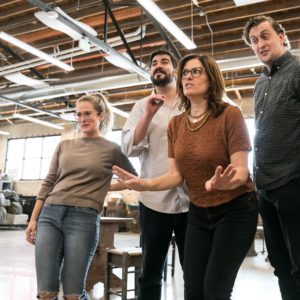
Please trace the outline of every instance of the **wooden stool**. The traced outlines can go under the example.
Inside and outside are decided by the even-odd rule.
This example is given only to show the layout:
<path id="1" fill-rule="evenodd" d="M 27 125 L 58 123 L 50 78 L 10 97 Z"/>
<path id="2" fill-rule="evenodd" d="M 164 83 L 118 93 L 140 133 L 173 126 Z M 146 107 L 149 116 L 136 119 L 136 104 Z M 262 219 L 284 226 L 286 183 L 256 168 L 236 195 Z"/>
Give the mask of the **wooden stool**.
<path id="1" fill-rule="evenodd" d="M 107 254 L 106 267 L 105 279 L 104 286 L 104 299 L 109 300 L 111 294 L 117 295 L 123 299 L 121 300 L 127 300 L 127 292 L 134 291 L 135 297 L 130 299 L 136 299 L 137 297 L 138 279 L 141 271 L 142 255 L 142 248 L 131 248 L 113 249 L 107 249 L 106 254 Z M 111 275 L 114 268 L 122 268 L 122 287 L 121 291 L 112 291 L 110 284 Z M 134 279 L 135 284 L 134 289 L 127 289 L 128 273 L 134 273 Z M 134 267 L 134 271 L 127 270 L 131 267 Z"/>

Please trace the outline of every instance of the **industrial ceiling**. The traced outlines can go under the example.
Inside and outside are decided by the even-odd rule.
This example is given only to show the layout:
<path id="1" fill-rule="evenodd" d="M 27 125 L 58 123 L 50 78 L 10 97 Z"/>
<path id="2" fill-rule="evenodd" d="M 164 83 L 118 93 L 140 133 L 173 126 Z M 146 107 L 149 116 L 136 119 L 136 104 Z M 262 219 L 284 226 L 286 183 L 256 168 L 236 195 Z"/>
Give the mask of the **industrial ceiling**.
<path id="1" fill-rule="evenodd" d="M 238 6 L 234 0 L 205 0 L 201 1 L 177 0 L 158 0 L 153 2 L 196 44 L 196 49 L 186 49 L 156 18 L 139 5 L 141 1 L 117 0 L 59 0 L 53 1 L 27 0 L 0 0 L 0 129 L 10 124 L 18 124 L 23 121 L 13 115 L 17 113 L 56 123 L 74 111 L 75 99 L 88 92 L 99 91 L 105 94 L 117 114 L 122 115 L 129 112 L 135 102 L 152 92 L 147 65 L 149 56 L 152 51 L 162 48 L 169 49 L 179 58 L 189 53 L 195 52 L 212 55 L 219 63 L 225 79 L 227 96 L 239 105 L 246 116 L 252 116 L 252 102 L 251 98 L 254 84 L 261 71 L 261 66 L 254 56 L 252 51 L 242 40 L 242 30 L 247 20 L 255 15 L 262 14 L 271 16 L 281 23 L 286 30 L 293 52 L 298 55 L 300 47 L 300 0 L 278 0 L 258 2 L 250 1 L 245 5 Z M 71 70 L 67 71 L 39 57 L 30 50 L 25 50 L 5 39 L 6 35 L 19 40 L 51 56 L 69 66 Z M 49 27 L 42 22 L 43 18 L 62 22 L 58 29 L 69 28 L 75 36 Z"/>

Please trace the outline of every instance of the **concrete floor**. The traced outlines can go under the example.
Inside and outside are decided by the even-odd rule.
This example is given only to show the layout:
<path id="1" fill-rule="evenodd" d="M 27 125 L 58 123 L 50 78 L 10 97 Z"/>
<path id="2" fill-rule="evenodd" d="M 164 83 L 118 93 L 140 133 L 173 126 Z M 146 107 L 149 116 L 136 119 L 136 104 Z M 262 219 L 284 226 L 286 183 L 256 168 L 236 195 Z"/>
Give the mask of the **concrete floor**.
<path id="1" fill-rule="evenodd" d="M 26 232 L 22 229 L 16 229 L 12 230 L 4 229 L 0 229 L 0 300 L 31 300 L 35 299 L 36 287 L 34 260 L 34 247 L 26 242 L 24 236 Z M 273 276 L 273 271 L 268 262 L 265 261 L 265 255 L 259 254 L 256 256 L 246 258 L 238 275 L 234 289 L 232 300 L 279 300 L 281 299 L 277 283 L 277 279 Z M 169 270 L 167 281 L 164 283 L 162 300 L 183 300 L 183 283 L 181 270 L 177 257 L 175 277 L 171 278 L 171 273 Z M 139 235 L 130 233 L 116 233 L 115 240 L 116 247 L 138 246 Z M 103 285 L 100 283 L 94 286 L 92 295 L 94 300 L 103 298 Z M 255 245 L 256 251 L 261 251 L 262 247 L 261 240 L 256 240 Z M 112 300 L 121 299 L 118 297 L 111 297 Z"/>

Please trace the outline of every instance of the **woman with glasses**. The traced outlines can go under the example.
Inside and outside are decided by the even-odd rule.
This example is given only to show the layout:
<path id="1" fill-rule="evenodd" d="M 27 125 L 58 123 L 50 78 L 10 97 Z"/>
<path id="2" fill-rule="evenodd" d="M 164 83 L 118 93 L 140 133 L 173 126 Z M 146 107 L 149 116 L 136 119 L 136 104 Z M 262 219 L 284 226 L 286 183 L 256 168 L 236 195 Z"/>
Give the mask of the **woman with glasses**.
<path id="1" fill-rule="evenodd" d="M 111 187 L 110 182 L 112 178 L 112 166 L 116 164 L 130 172 L 135 172 L 127 158 L 123 155 L 119 146 L 100 136 L 105 134 L 111 122 L 112 114 L 105 98 L 98 93 L 84 96 L 77 100 L 75 114 L 82 136 L 77 139 L 63 141 L 58 145 L 51 162 L 49 172 L 42 185 L 26 232 L 26 240 L 35 245 L 35 255 L 38 291 L 38 299 L 58 299 L 60 280 L 63 287 L 64 299 L 89 299 L 85 290 L 85 283 L 88 269 L 98 242 L 100 218 L 99 214 L 102 209 L 105 196 Z M 115 184 L 114 189 L 121 188 L 122 184 Z"/>
<path id="2" fill-rule="evenodd" d="M 185 180 L 189 190 L 190 204 L 185 244 L 184 267 L 184 273 L 186 300 L 230 300 L 235 279 L 241 264 L 249 249 L 254 238 L 257 222 L 257 206 L 254 188 L 249 175 L 248 166 L 248 154 L 251 149 L 247 129 L 241 111 L 236 107 L 224 102 L 222 98 L 225 90 L 223 78 L 216 62 L 210 56 L 192 54 L 183 58 L 179 63 L 177 80 L 177 88 L 181 101 L 181 106 L 186 111 L 171 120 L 168 129 L 169 153 L 169 170 L 167 174 L 153 179 L 141 179 L 117 167 L 112 168 L 114 172 L 130 188 L 142 191 L 164 190 L 175 186 Z"/>

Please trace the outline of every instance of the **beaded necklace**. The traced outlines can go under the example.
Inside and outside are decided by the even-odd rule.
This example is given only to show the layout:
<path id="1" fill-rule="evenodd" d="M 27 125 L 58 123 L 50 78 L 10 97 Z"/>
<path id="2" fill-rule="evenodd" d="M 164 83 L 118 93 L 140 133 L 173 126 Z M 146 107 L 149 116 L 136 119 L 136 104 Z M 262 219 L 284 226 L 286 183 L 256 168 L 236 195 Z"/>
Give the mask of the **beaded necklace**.
<path id="1" fill-rule="evenodd" d="M 192 131 L 192 132 L 197 130 L 201 128 L 205 123 L 209 117 L 210 115 L 211 114 L 207 111 L 203 114 L 202 115 L 203 117 L 200 123 L 197 127 L 193 128 L 190 126 L 188 116 L 187 114 L 186 121 L 186 125 L 188 129 L 188 130 Z"/>

